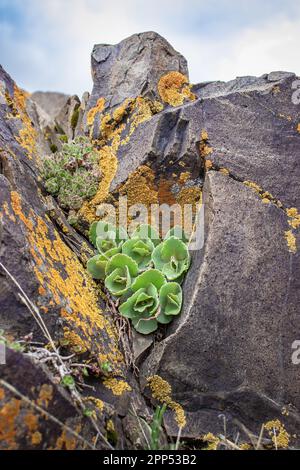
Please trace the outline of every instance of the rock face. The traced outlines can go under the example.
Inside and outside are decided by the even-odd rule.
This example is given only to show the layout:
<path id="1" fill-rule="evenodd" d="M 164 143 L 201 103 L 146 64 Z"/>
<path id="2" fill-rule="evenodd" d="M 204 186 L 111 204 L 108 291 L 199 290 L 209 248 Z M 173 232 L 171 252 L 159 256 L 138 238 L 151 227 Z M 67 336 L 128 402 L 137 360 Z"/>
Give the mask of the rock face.
<path id="1" fill-rule="evenodd" d="M 152 99 L 158 99 L 157 84 L 162 75 L 172 71 L 177 71 L 186 75 L 188 74 L 187 63 L 184 57 L 173 49 L 173 48 L 164 38 L 153 32 L 145 32 L 147 33 L 135 34 L 116 45 L 95 45 L 92 54 L 92 72 L 94 84 L 90 105 L 93 106 L 100 96 L 105 98 L 107 108 L 112 109 L 121 104 L 128 98 L 133 98 L 137 96 L 148 97 Z"/>
<path id="2" fill-rule="evenodd" d="M 126 196 L 128 205 L 161 203 L 197 206 L 202 199 L 204 246 L 192 253 L 193 262 L 184 285 L 184 306 L 181 316 L 152 341 L 136 339 L 132 354 L 139 360 L 141 390 L 150 398 L 148 379 L 154 375 L 161 385 L 164 379 L 172 396 L 172 409 L 167 412 L 165 422 L 169 435 L 177 435 L 178 427 L 172 411 L 184 409 L 186 424 L 181 432 L 184 437 L 196 438 L 209 432 L 224 434 L 224 416 L 228 433 L 233 439 L 246 428 L 258 435 L 263 422 L 279 418 L 290 434 L 298 434 L 300 423 L 299 367 L 292 362 L 293 345 L 299 330 L 300 271 L 299 264 L 300 192 L 299 187 L 300 109 L 294 98 L 297 77 L 293 73 L 275 72 L 259 77 L 242 77 L 227 83 L 218 82 L 189 85 L 186 60 L 157 34 L 150 32 L 132 36 L 115 46 L 105 45 L 95 46 L 92 55 L 93 90 L 91 96 L 85 95 L 82 102 L 72 96 L 55 121 L 69 138 L 84 132 L 93 139 L 98 152 L 102 178 L 96 195 L 79 209 L 79 234 L 71 228 L 54 200 L 46 196 L 39 178 L 39 159 L 45 140 L 32 111 L 29 117 L 26 111 L 31 105 L 6 73 L 0 68 L 1 226 L 1 261 L 41 312 L 48 329 L 55 340 L 67 340 L 69 350 L 86 354 L 83 358 L 97 365 L 107 361 L 113 366 L 113 376 L 91 379 L 96 392 L 92 399 L 103 399 L 105 405 L 100 426 L 112 416 L 118 424 L 127 413 L 131 399 L 143 406 L 141 395 L 135 388 L 128 361 L 124 359 L 109 307 L 99 297 L 97 288 L 85 272 L 84 264 L 90 253 L 90 246 L 84 237 L 91 222 L 98 219 L 97 210 L 100 203 L 111 203 L 118 209 L 119 198 Z M 45 340 L 32 316 L 22 301 L 13 279 L 3 270 L 0 292 L 1 328 L 15 340 L 32 332 L 38 340 Z M 60 390 L 55 388 L 60 400 L 70 400 Z M 76 126 L 71 126 L 74 110 L 78 111 Z M 52 439 L 44 445 L 53 446 Z M 82 435 L 89 435 L 90 427 Z M 291 439 L 292 446 L 298 441 Z"/>
<path id="3" fill-rule="evenodd" d="M 54 92 L 44 92 L 38 91 L 31 94 L 31 100 L 38 104 L 40 108 L 44 110 L 49 116 L 53 121 L 65 105 L 69 97 L 68 95 L 62 93 Z"/>

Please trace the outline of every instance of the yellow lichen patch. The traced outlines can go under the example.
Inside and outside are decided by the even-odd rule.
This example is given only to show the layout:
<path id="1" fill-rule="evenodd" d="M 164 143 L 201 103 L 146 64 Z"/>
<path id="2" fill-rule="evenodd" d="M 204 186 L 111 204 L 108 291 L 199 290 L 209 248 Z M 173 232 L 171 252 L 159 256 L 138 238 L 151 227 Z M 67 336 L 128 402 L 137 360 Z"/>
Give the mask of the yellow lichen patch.
<path id="1" fill-rule="evenodd" d="M 230 174 L 229 170 L 226 168 L 220 168 L 219 172 L 227 176 Z"/>
<path id="2" fill-rule="evenodd" d="M 251 450 L 252 448 L 252 446 L 248 443 L 241 443 L 239 446 L 240 449 L 243 450 Z"/>
<path id="3" fill-rule="evenodd" d="M 86 401 L 88 401 L 92 402 L 99 411 L 101 413 L 103 412 L 104 408 L 104 402 L 101 400 L 97 398 L 90 396 L 86 398 Z"/>
<path id="4" fill-rule="evenodd" d="M 77 354 L 82 354 L 86 352 L 87 350 L 86 346 L 84 342 L 80 337 L 80 336 L 73 331 L 72 332 L 69 328 L 65 327 L 64 330 L 64 338 L 66 341 L 68 345 L 70 345 L 72 352 L 76 353 Z"/>
<path id="5" fill-rule="evenodd" d="M 0 388 L 0 401 L 3 400 L 4 400 L 5 396 L 5 392 L 3 388 Z"/>
<path id="6" fill-rule="evenodd" d="M 200 147 L 199 145 L 200 152 L 200 156 L 204 161 L 206 170 L 207 170 L 211 169 L 213 165 L 211 161 L 206 159 L 213 151 L 212 146 L 211 148 L 208 144 L 208 140 L 209 138 L 207 130 L 203 129 L 202 128 L 200 139 Z"/>
<path id="7" fill-rule="evenodd" d="M 175 71 L 172 71 L 161 77 L 158 83 L 158 90 L 161 100 L 173 106 L 178 106 L 183 104 L 185 100 L 193 101 L 197 98 L 191 91 L 191 85 L 190 85 L 187 77 L 179 72 Z"/>
<path id="8" fill-rule="evenodd" d="M 96 218 L 96 214 L 97 206 L 103 202 L 104 202 L 109 193 L 111 183 L 117 171 L 118 162 L 115 154 L 110 147 L 106 146 L 99 151 L 99 166 L 101 171 L 102 177 L 96 194 L 91 201 L 86 201 L 83 205 L 79 211 L 79 215 L 80 215 L 91 224 Z"/>
<path id="9" fill-rule="evenodd" d="M 54 302 L 60 309 L 61 315 L 65 322 L 65 326 L 76 333 L 76 343 L 73 347 L 78 346 L 78 335 L 81 339 L 80 345 L 87 350 L 96 354 L 106 354 L 115 370 L 119 372 L 119 367 L 123 362 L 123 357 L 119 350 L 117 336 L 113 323 L 101 312 L 98 303 L 98 298 L 96 286 L 84 268 L 78 260 L 74 252 L 63 242 L 56 230 L 50 232 L 46 222 L 31 209 L 28 218 L 23 211 L 20 196 L 13 192 L 11 204 L 15 209 L 15 216 L 19 218 L 27 229 L 26 234 L 33 263 L 33 271 L 40 285 L 47 289 Z M 97 341 L 100 330 L 103 341 Z"/>
<path id="10" fill-rule="evenodd" d="M 120 396 L 124 394 L 126 392 L 128 392 L 132 390 L 129 384 L 125 381 L 120 379 L 114 378 L 108 378 L 103 381 L 103 383 L 108 389 L 112 391 L 112 393 L 116 396 Z"/>
<path id="11" fill-rule="evenodd" d="M 294 229 L 297 229 L 300 225 L 300 215 L 298 212 L 297 208 L 289 208 L 287 209 L 286 210 L 287 216 L 288 216 L 290 220 L 288 220 L 289 225 Z"/>
<path id="12" fill-rule="evenodd" d="M 16 439 L 18 427 L 17 423 L 17 419 L 20 413 L 21 401 L 17 399 L 13 398 L 3 406 L 0 410 L 0 442 L 8 449 L 12 450 L 17 448 Z"/>
<path id="13" fill-rule="evenodd" d="M 97 114 L 97 113 L 101 113 L 104 109 L 105 105 L 105 99 L 101 97 L 102 98 L 99 98 L 95 106 L 89 110 L 89 111 L 87 115 L 87 124 L 88 126 L 92 126 L 94 123 L 95 118 Z"/>
<path id="14" fill-rule="evenodd" d="M 21 146 L 27 151 L 27 156 L 31 159 L 37 155 L 36 144 L 37 137 L 37 133 L 27 113 L 26 108 L 26 100 L 28 96 L 25 92 L 21 90 L 15 85 L 14 90 L 14 94 L 13 101 L 14 105 L 18 111 L 23 125 L 22 129 L 19 132 L 19 136 L 16 137 L 16 139 Z"/>
<path id="15" fill-rule="evenodd" d="M 290 437 L 283 424 L 277 419 L 270 421 L 265 424 L 264 427 L 268 432 L 276 448 L 281 448 L 283 449 L 288 447 L 290 439 Z"/>
<path id="16" fill-rule="evenodd" d="M 296 239 L 294 234 L 293 234 L 291 230 L 289 230 L 284 232 L 285 238 L 286 239 L 288 248 L 291 253 L 296 253 L 297 251 Z"/>
<path id="17" fill-rule="evenodd" d="M 32 445 L 39 445 L 42 441 L 42 436 L 40 432 L 38 431 L 37 431 L 33 433 L 31 437 L 31 441 Z"/>
<path id="18" fill-rule="evenodd" d="M 208 433 L 200 437 L 201 441 L 207 443 L 205 450 L 217 450 L 220 441 L 221 440 L 212 433 Z"/>
<path id="19" fill-rule="evenodd" d="M 297 126 L 297 130 L 300 134 L 300 123 L 299 122 Z"/>
<path id="20" fill-rule="evenodd" d="M 191 175 L 190 172 L 186 171 L 187 172 L 182 172 L 179 177 L 179 182 L 180 184 L 184 184 L 189 180 Z"/>
<path id="21" fill-rule="evenodd" d="M 259 193 L 262 192 L 262 188 L 257 184 L 253 182 L 249 181 L 244 181 L 243 183 L 247 186 Z"/>
<path id="22" fill-rule="evenodd" d="M 148 378 L 147 381 L 152 394 L 152 397 L 158 401 L 163 404 L 165 403 L 175 414 L 175 419 L 179 427 L 182 428 L 186 426 L 186 419 L 184 411 L 181 405 L 172 399 L 172 388 L 168 382 L 158 375 L 155 375 Z"/>

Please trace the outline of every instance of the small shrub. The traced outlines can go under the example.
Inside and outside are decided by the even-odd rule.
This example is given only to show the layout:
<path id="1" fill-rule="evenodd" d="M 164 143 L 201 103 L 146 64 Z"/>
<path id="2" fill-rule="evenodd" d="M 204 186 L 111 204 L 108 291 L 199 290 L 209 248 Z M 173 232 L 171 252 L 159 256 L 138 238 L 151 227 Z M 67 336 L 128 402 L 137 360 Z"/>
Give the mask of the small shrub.
<path id="1" fill-rule="evenodd" d="M 84 137 L 77 137 L 73 142 L 63 144 L 61 151 L 57 152 L 45 157 L 43 161 L 42 173 L 45 183 L 45 187 L 48 192 L 57 198 L 59 204 L 63 209 L 77 211 L 82 205 L 85 200 L 89 200 L 96 194 L 101 176 L 98 162 L 99 156 L 88 139 Z"/>
<path id="2" fill-rule="evenodd" d="M 99 252 L 87 262 L 87 269 L 94 279 L 103 280 L 108 291 L 118 300 L 119 312 L 122 316 L 129 318 L 137 332 L 144 334 L 149 334 L 157 330 L 159 324 L 168 324 L 181 312 L 183 296 L 180 284 L 190 266 L 190 257 L 187 245 L 187 239 L 183 231 L 178 227 L 170 230 L 163 241 L 159 237 L 158 232 L 152 227 L 148 225 L 141 225 L 129 238 L 127 232 L 122 228 L 117 228 L 111 224 L 104 222 L 94 222 L 90 228 L 90 240 Z"/>

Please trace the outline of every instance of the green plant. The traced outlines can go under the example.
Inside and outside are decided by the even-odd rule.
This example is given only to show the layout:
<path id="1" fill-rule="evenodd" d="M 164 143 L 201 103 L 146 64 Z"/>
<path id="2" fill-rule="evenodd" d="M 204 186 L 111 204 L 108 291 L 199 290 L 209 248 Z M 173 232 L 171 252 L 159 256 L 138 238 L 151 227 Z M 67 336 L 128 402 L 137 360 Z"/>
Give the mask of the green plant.
<path id="1" fill-rule="evenodd" d="M 47 192 L 56 197 L 60 206 L 67 211 L 78 211 L 85 200 L 89 200 L 96 194 L 101 177 L 101 173 L 99 169 L 99 156 L 88 139 L 85 137 L 77 137 L 73 142 L 63 144 L 61 151 L 56 152 L 46 157 L 42 160 L 42 174 Z"/>
<path id="2" fill-rule="evenodd" d="M 160 445 L 160 440 L 163 429 L 162 427 L 163 417 L 165 413 L 167 407 L 166 403 L 161 406 L 157 406 L 151 422 L 149 426 L 150 436 L 149 450 L 160 450 L 161 446 Z"/>
<path id="3" fill-rule="evenodd" d="M 72 114 L 70 123 L 71 125 L 72 130 L 74 131 L 77 125 L 79 117 L 79 105 L 77 105 L 74 110 Z"/>
<path id="4" fill-rule="evenodd" d="M 74 378 L 70 375 L 64 375 L 64 376 L 61 381 L 61 384 L 65 387 L 71 389 L 73 389 L 75 387 L 75 383 Z"/>
<path id="5" fill-rule="evenodd" d="M 126 231 L 122 228 L 118 228 L 107 222 L 100 221 L 91 224 L 89 236 L 98 253 L 89 260 L 87 264 L 88 271 L 94 279 L 103 280 L 107 289 L 113 297 L 118 298 L 118 308 L 121 315 L 130 319 L 137 332 L 144 334 L 149 334 L 157 330 L 159 324 L 168 324 L 180 313 L 182 306 L 182 290 L 178 282 L 182 281 L 184 276 L 190 265 L 190 257 L 187 246 L 183 240 L 187 240 L 182 231 L 176 230 L 170 231 L 165 240 L 161 242 L 158 232 L 152 227 L 148 225 L 142 225 L 135 230 L 129 239 Z M 182 240 L 174 235 L 179 234 Z"/>
<path id="6" fill-rule="evenodd" d="M 190 263 L 190 257 L 188 249 L 185 243 L 181 240 L 174 236 L 171 236 L 157 246 L 153 252 L 152 257 L 155 267 L 163 272 L 167 279 L 172 281 L 178 279 L 188 270 Z"/>

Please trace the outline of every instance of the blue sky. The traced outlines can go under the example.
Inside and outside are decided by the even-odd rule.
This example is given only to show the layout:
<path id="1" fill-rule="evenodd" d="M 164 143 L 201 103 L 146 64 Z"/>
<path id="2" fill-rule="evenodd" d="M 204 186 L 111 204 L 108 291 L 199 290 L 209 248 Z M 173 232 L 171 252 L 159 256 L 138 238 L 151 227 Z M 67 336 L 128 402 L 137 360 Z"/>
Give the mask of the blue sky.
<path id="1" fill-rule="evenodd" d="M 300 0 L 294 0 L 139 0 L 0 0 L 0 62 L 18 84 L 29 91 L 40 90 L 50 90 L 81 94 L 92 87 L 90 68 L 90 53 L 95 43 L 115 43 L 136 32 L 155 30 L 163 36 L 188 59 L 191 82 L 196 82 L 211 80 L 229 80 L 241 75 L 258 75 L 275 70 L 292 71 L 300 75 L 299 47 L 300 19 Z"/>

